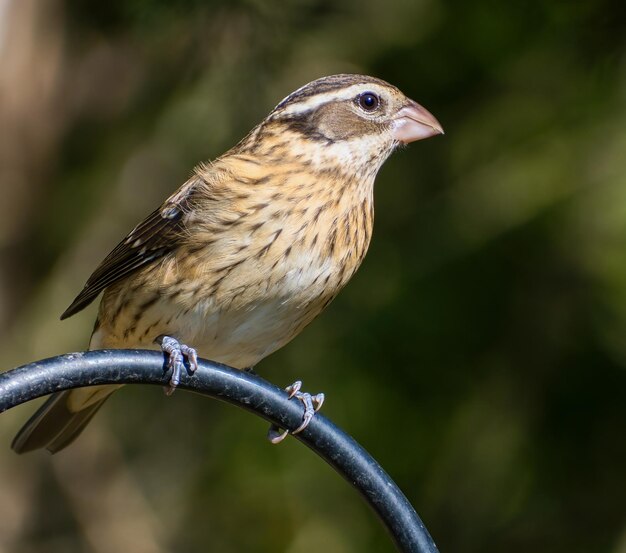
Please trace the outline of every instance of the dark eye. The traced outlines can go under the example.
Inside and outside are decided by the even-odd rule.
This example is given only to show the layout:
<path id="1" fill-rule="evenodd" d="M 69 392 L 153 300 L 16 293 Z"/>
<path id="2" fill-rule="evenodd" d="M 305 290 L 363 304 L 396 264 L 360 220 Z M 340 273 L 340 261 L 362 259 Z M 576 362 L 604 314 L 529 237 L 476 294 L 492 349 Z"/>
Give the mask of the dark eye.
<path id="1" fill-rule="evenodd" d="M 366 111 L 371 112 L 375 110 L 379 107 L 380 103 L 379 97 L 375 94 L 370 92 L 365 92 L 358 97 L 358 103 L 360 107 Z"/>

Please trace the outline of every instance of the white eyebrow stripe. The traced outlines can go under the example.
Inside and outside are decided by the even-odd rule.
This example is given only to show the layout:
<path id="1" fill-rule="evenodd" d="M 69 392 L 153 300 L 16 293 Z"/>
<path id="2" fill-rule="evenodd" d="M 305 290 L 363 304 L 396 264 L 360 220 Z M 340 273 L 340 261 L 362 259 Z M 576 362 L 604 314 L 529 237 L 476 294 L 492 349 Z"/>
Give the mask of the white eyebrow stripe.
<path id="1" fill-rule="evenodd" d="M 340 101 L 354 98 L 359 92 L 370 91 L 380 93 L 381 87 L 375 84 L 359 83 L 348 87 L 314 95 L 304 100 L 288 106 L 278 112 L 282 115 L 297 115 L 309 111 L 326 103 L 333 101 Z M 287 96 L 281 103 L 288 99 Z"/>

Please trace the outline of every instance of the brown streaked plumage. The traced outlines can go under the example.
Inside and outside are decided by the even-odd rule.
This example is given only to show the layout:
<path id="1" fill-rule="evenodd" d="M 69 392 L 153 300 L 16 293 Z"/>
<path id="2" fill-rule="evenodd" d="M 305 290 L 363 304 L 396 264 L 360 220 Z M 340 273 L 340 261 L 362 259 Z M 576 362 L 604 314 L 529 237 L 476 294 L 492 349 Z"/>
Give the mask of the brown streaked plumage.
<path id="1" fill-rule="evenodd" d="M 311 82 L 288 96 L 236 146 L 212 163 L 198 167 L 190 179 L 130 233 L 100 264 L 62 318 L 75 314 L 104 292 L 89 348 L 159 348 L 154 340 L 170 337 L 194 347 L 201 356 L 242 369 L 250 367 L 292 339 L 327 306 L 357 270 L 366 253 L 373 230 L 373 181 L 382 164 L 397 146 L 444 132 L 431 114 L 383 80 L 357 75 L 336 75 Z M 115 387 L 107 386 L 68 391 L 52 396 L 19 433 L 12 445 L 19 453 L 43 447 L 55 452 L 72 442 Z M 182 354 L 194 356 L 193 350 L 182 345 Z"/>

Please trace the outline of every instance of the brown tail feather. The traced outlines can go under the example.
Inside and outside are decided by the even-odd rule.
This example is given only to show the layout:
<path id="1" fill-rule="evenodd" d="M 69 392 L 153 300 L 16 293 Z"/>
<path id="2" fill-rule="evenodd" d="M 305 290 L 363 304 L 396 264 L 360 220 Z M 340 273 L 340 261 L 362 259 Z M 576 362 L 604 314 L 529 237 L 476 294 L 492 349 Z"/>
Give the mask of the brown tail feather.
<path id="1" fill-rule="evenodd" d="M 109 395 L 79 411 L 71 411 L 68 406 L 68 398 L 72 390 L 55 393 L 41 406 L 21 429 L 14 439 L 11 446 L 14 451 L 19 454 L 38 449 L 45 448 L 52 453 L 56 453 L 74 441 L 94 415 L 107 399 Z"/>

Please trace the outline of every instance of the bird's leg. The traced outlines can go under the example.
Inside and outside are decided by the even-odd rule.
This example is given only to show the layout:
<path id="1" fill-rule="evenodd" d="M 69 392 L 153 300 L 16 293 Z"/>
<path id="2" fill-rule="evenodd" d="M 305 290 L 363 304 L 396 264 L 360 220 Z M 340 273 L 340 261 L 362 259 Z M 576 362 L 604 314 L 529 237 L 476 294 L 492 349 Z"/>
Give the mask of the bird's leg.
<path id="1" fill-rule="evenodd" d="M 184 344 L 182 344 L 175 338 L 168 336 L 160 336 L 156 338 L 155 342 L 160 345 L 162 350 L 168 356 L 167 367 L 172 373 L 168 386 L 164 388 L 166 395 L 171 395 L 180 382 L 182 371 L 184 367 L 184 359 L 186 356 L 188 363 L 188 370 L 191 375 L 197 370 L 198 366 L 197 354 L 196 350 Z"/>
<path id="2" fill-rule="evenodd" d="M 292 431 L 292 434 L 297 434 L 306 428 L 317 411 L 322 407 L 325 397 L 323 393 L 319 393 L 314 396 L 308 393 L 300 391 L 302 385 L 302 381 L 296 381 L 285 389 L 288 394 L 288 399 L 295 398 L 301 401 L 304 406 L 303 420 L 299 427 Z M 288 430 L 281 430 L 277 425 L 272 425 L 268 432 L 268 438 L 272 444 L 277 444 L 282 442 L 289 432 Z"/>

